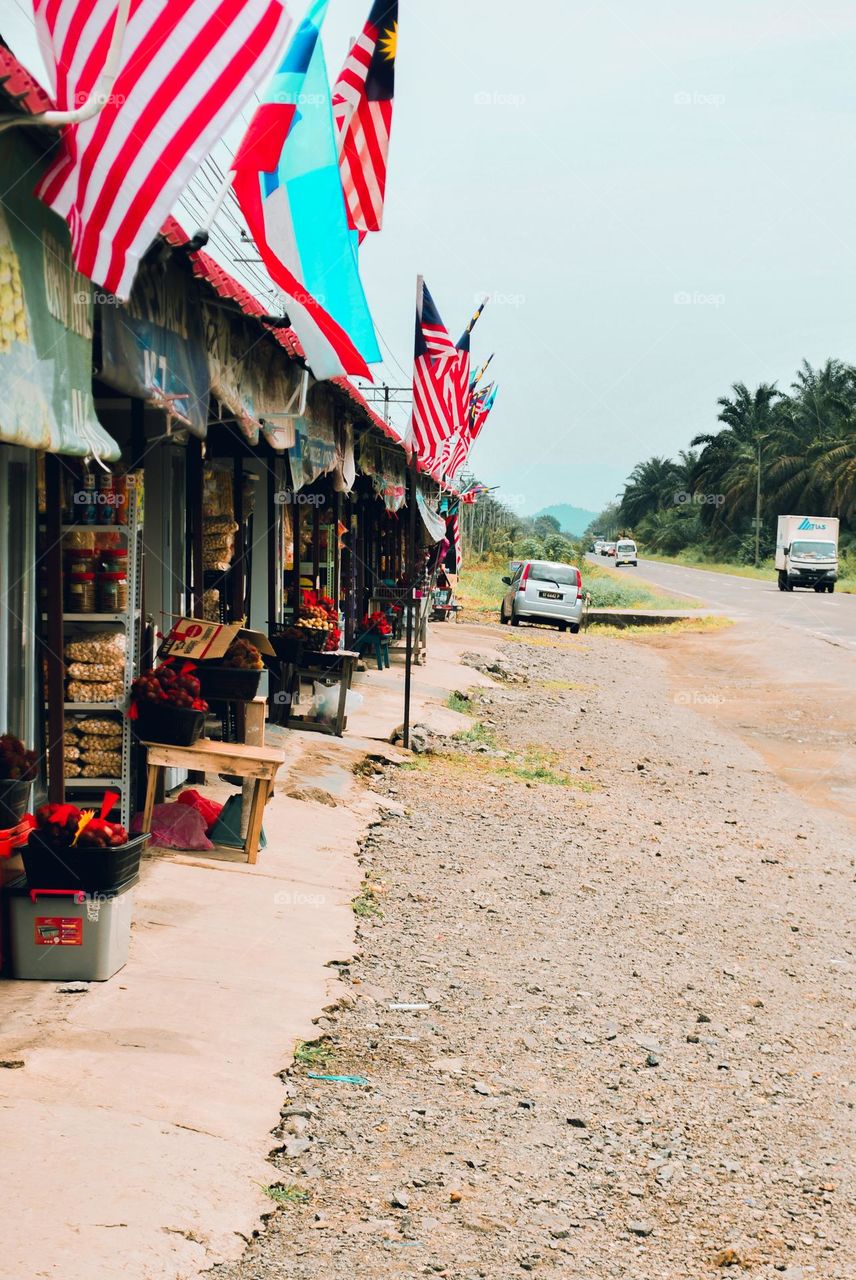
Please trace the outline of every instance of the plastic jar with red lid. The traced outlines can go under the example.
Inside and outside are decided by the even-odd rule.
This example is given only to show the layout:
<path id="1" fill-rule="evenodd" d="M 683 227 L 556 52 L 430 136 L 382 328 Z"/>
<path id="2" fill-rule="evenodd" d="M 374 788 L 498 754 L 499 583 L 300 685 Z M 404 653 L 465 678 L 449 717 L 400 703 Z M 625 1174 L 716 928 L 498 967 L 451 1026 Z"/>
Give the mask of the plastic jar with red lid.
<path id="1" fill-rule="evenodd" d="M 66 575 L 66 611 L 76 613 L 94 613 L 96 609 L 96 574 L 92 572 L 76 572 Z"/>
<path id="2" fill-rule="evenodd" d="M 99 591 L 99 608 L 102 613 L 123 613 L 127 610 L 128 602 L 128 588 L 126 571 L 117 572 L 104 572 L 100 574 L 98 579 Z"/>

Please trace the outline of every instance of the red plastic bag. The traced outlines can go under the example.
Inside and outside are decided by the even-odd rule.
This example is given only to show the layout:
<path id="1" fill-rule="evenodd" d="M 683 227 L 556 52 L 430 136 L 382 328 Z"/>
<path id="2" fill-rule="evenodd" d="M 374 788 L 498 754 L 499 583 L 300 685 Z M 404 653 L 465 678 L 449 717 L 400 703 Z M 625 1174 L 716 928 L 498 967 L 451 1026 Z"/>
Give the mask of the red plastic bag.
<path id="1" fill-rule="evenodd" d="M 192 851 L 210 850 L 215 847 L 207 838 L 204 819 L 199 811 L 187 805 L 174 802 L 154 806 L 151 825 L 152 843 L 160 847 Z M 138 813 L 132 821 L 131 830 L 134 834 L 142 831 L 142 813 Z"/>
<path id="2" fill-rule="evenodd" d="M 191 807 L 200 813 L 205 823 L 206 831 L 209 833 L 217 821 L 224 806 L 203 796 L 197 791 L 192 788 L 181 793 L 177 799 L 177 803 Z"/>

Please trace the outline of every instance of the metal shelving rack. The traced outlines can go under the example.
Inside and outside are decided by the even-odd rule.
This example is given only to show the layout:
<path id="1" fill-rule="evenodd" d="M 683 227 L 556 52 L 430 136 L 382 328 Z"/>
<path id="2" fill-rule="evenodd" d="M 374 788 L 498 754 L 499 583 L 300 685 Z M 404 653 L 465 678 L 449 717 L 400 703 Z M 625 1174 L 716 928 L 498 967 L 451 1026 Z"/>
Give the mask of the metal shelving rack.
<path id="1" fill-rule="evenodd" d="M 126 713 L 130 703 L 131 686 L 136 674 L 139 659 L 142 583 L 141 573 L 143 529 L 141 496 L 136 491 L 136 477 L 130 473 L 127 477 L 127 520 L 125 524 L 85 526 L 99 532 L 123 533 L 127 541 L 128 608 L 121 613 L 63 613 L 63 621 L 85 626 L 115 624 L 124 626 L 126 641 L 122 699 L 108 702 L 64 702 L 64 713 L 87 713 L 94 716 L 121 713 L 122 742 L 121 746 L 122 768 L 121 777 L 87 778 L 67 778 L 65 784 L 66 796 L 85 791 L 101 791 L 112 789 L 120 792 L 119 811 L 121 824 L 128 828 L 132 816 L 133 780 L 132 772 L 133 744 L 131 725 Z M 64 525 L 61 531 L 80 530 L 80 525 Z"/>

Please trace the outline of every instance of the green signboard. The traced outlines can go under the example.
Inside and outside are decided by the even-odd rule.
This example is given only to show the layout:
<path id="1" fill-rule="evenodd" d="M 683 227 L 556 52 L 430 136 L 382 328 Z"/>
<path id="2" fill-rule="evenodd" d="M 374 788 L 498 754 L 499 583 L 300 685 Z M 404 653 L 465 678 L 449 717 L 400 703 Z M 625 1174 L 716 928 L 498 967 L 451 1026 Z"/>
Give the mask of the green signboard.
<path id="1" fill-rule="evenodd" d="M 121 449 L 97 421 L 92 396 L 92 284 L 73 268 L 66 224 L 32 194 L 43 164 L 40 155 L 16 128 L 0 133 L 0 172 L 5 176 L 0 201 L 0 441 L 67 455 L 94 455 L 106 461 L 119 459 Z"/>

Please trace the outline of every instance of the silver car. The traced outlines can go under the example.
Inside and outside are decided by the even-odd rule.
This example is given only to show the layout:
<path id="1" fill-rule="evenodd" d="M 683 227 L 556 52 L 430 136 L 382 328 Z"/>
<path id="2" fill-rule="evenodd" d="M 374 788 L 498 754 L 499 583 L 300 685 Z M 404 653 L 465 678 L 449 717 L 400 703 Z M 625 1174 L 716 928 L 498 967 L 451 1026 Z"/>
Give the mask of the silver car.
<path id="1" fill-rule="evenodd" d="M 514 566 L 513 576 L 502 578 L 509 589 L 504 596 L 500 610 L 500 623 L 516 626 L 522 621 L 552 624 L 563 630 L 568 628 L 574 633 L 579 632 L 583 613 L 583 594 L 580 570 L 574 566 L 546 561 L 528 560 Z"/>

